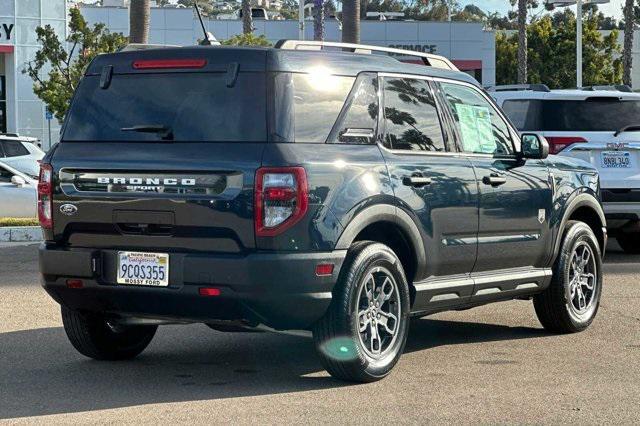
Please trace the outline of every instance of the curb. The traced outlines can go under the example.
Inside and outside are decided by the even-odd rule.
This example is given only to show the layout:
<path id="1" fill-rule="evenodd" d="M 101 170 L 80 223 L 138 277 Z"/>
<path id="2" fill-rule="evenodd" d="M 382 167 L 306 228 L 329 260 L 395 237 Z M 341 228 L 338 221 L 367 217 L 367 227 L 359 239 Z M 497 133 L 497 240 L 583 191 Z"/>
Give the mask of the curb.
<path id="1" fill-rule="evenodd" d="M 43 240 L 43 236 L 42 229 L 38 226 L 23 226 L 19 227 L 0 227 L 0 242 L 38 242 Z"/>

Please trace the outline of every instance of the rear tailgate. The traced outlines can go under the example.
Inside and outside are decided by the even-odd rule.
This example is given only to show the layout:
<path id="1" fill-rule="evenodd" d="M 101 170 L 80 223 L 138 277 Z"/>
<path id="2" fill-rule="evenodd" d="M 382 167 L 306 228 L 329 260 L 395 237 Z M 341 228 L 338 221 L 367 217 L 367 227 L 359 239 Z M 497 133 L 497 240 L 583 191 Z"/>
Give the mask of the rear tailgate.
<path id="1" fill-rule="evenodd" d="M 254 179 L 267 140 L 265 50 L 163 49 L 103 55 L 93 61 L 77 90 L 65 124 L 61 143 L 50 158 L 57 184 L 53 196 L 53 230 L 47 233 L 47 238 L 72 247 L 110 248 L 157 251 L 200 251 L 234 253 L 254 249 L 253 196 Z"/>
<path id="2" fill-rule="evenodd" d="M 255 246 L 253 218 L 253 191 L 255 171 L 259 166 L 264 144 L 218 144 L 186 143 L 182 144 L 148 143 L 61 143 L 52 163 L 60 181 L 53 199 L 54 239 L 58 242 L 74 247 L 201 251 L 235 253 L 251 249 Z"/>
<path id="3" fill-rule="evenodd" d="M 640 188 L 640 132 L 629 132 L 621 133 L 617 137 L 612 132 L 582 132 L 578 135 L 586 141 L 572 144 L 559 153 L 562 155 L 582 159 L 592 164 L 599 171 L 602 188 L 607 189 L 635 189 Z M 556 138 L 569 138 L 575 136 L 577 132 L 543 132 L 544 136 L 551 139 Z"/>

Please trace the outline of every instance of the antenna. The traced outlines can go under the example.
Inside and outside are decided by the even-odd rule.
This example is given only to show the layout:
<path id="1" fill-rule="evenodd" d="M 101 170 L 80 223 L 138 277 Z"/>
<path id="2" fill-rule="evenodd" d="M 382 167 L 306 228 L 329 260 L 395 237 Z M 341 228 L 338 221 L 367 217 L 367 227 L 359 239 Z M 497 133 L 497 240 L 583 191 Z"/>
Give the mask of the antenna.
<path id="1" fill-rule="evenodd" d="M 211 39 L 211 36 L 209 32 L 207 32 L 203 19 L 199 8 L 197 0 L 195 0 L 194 3 L 194 7 L 197 13 L 198 18 L 200 22 L 204 34 L 204 38 L 200 43 L 200 45 L 209 46 L 213 45 L 213 43 Z"/>

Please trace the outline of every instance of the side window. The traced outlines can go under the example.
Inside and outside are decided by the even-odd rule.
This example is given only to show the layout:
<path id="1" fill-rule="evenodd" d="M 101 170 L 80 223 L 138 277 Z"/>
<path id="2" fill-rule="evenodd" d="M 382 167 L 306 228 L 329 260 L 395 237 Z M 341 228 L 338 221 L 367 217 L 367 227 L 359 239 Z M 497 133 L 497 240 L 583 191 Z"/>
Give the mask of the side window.
<path id="1" fill-rule="evenodd" d="M 377 128 L 378 110 L 379 106 L 378 97 L 378 80 L 376 74 L 364 74 L 359 76 L 345 105 L 341 120 L 337 124 L 334 128 L 328 142 L 335 143 L 367 144 L 373 143 Z"/>
<path id="2" fill-rule="evenodd" d="M 507 100 L 502 104 L 502 109 L 519 131 L 528 130 L 542 130 L 541 100 Z"/>
<path id="3" fill-rule="evenodd" d="M 384 104 L 385 130 L 384 145 L 391 149 L 419 151 L 445 151 L 445 145 L 440 121 L 434 97 L 427 80 L 404 78 L 385 78 L 383 87 L 384 93 Z"/>
<path id="4" fill-rule="evenodd" d="M 5 139 L 2 143 L 6 157 L 15 157 L 20 156 L 29 155 L 29 151 L 18 141 L 6 141 Z"/>
<path id="5" fill-rule="evenodd" d="M 508 125 L 504 121 L 490 102 L 485 99 L 479 92 L 470 87 L 458 84 L 448 83 L 442 83 L 441 86 L 450 107 L 462 140 L 462 148 L 464 152 L 484 154 L 503 155 L 512 154 L 514 151 Z"/>
<path id="6" fill-rule="evenodd" d="M 275 99 L 275 107 L 274 130 L 272 137 L 276 142 L 325 143 L 341 111 L 356 78 L 332 75 L 321 69 L 310 73 L 276 73 L 274 81 Z"/>
<path id="7" fill-rule="evenodd" d="M 0 166 L 0 183 L 10 183 L 13 176 L 13 174 L 4 168 Z"/>

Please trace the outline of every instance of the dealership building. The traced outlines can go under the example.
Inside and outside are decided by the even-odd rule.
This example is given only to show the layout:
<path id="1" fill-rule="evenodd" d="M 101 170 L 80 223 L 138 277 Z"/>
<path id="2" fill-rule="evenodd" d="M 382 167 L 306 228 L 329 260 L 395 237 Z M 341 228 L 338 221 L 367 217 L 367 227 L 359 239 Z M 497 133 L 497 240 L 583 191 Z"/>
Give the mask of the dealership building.
<path id="1" fill-rule="evenodd" d="M 33 94 L 33 81 L 23 71 L 27 62 L 33 60 L 38 49 L 36 30 L 38 26 L 51 25 L 62 40 L 67 36 L 67 12 L 70 2 L 63 0 L 0 0 L 0 132 L 14 132 L 38 138 L 45 150 L 58 140 L 60 122 L 47 116 L 44 104 Z M 361 43 L 407 49 L 439 54 L 448 57 L 462 70 L 469 73 L 484 85 L 493 85 L 495 81 L 495 33 L 484 28 L 482 24 L 454 22 L 383 21 L 361 21 Z M 196 44 L 203 36 L 201 26 L 192 9 L 185 8 L 166 7 L 151 9 L 150 43 L 183 46 Z M 89 24 L 104 23 L 110 31 L 129 34 L 129 13 L 126 7 L 89 6 L 81 5 L 81 12 Z M 257 34 L 263 34 L 272 42 L 282 39 L 298 39 L 298 22 L 289 20 L 255 20 L 254 25 Z M 242 32 L 242 23 L 237 20 L 223 20 L 205 19 L 205 27 L 219 40 L 226 39 Z M 339 41 L 341 37 L 340 23 L 335 20 L 326 20 L 326 41 Z M 313 30 L 311 21 L 307 21 L 305 38 L 311 39 Z"/>

